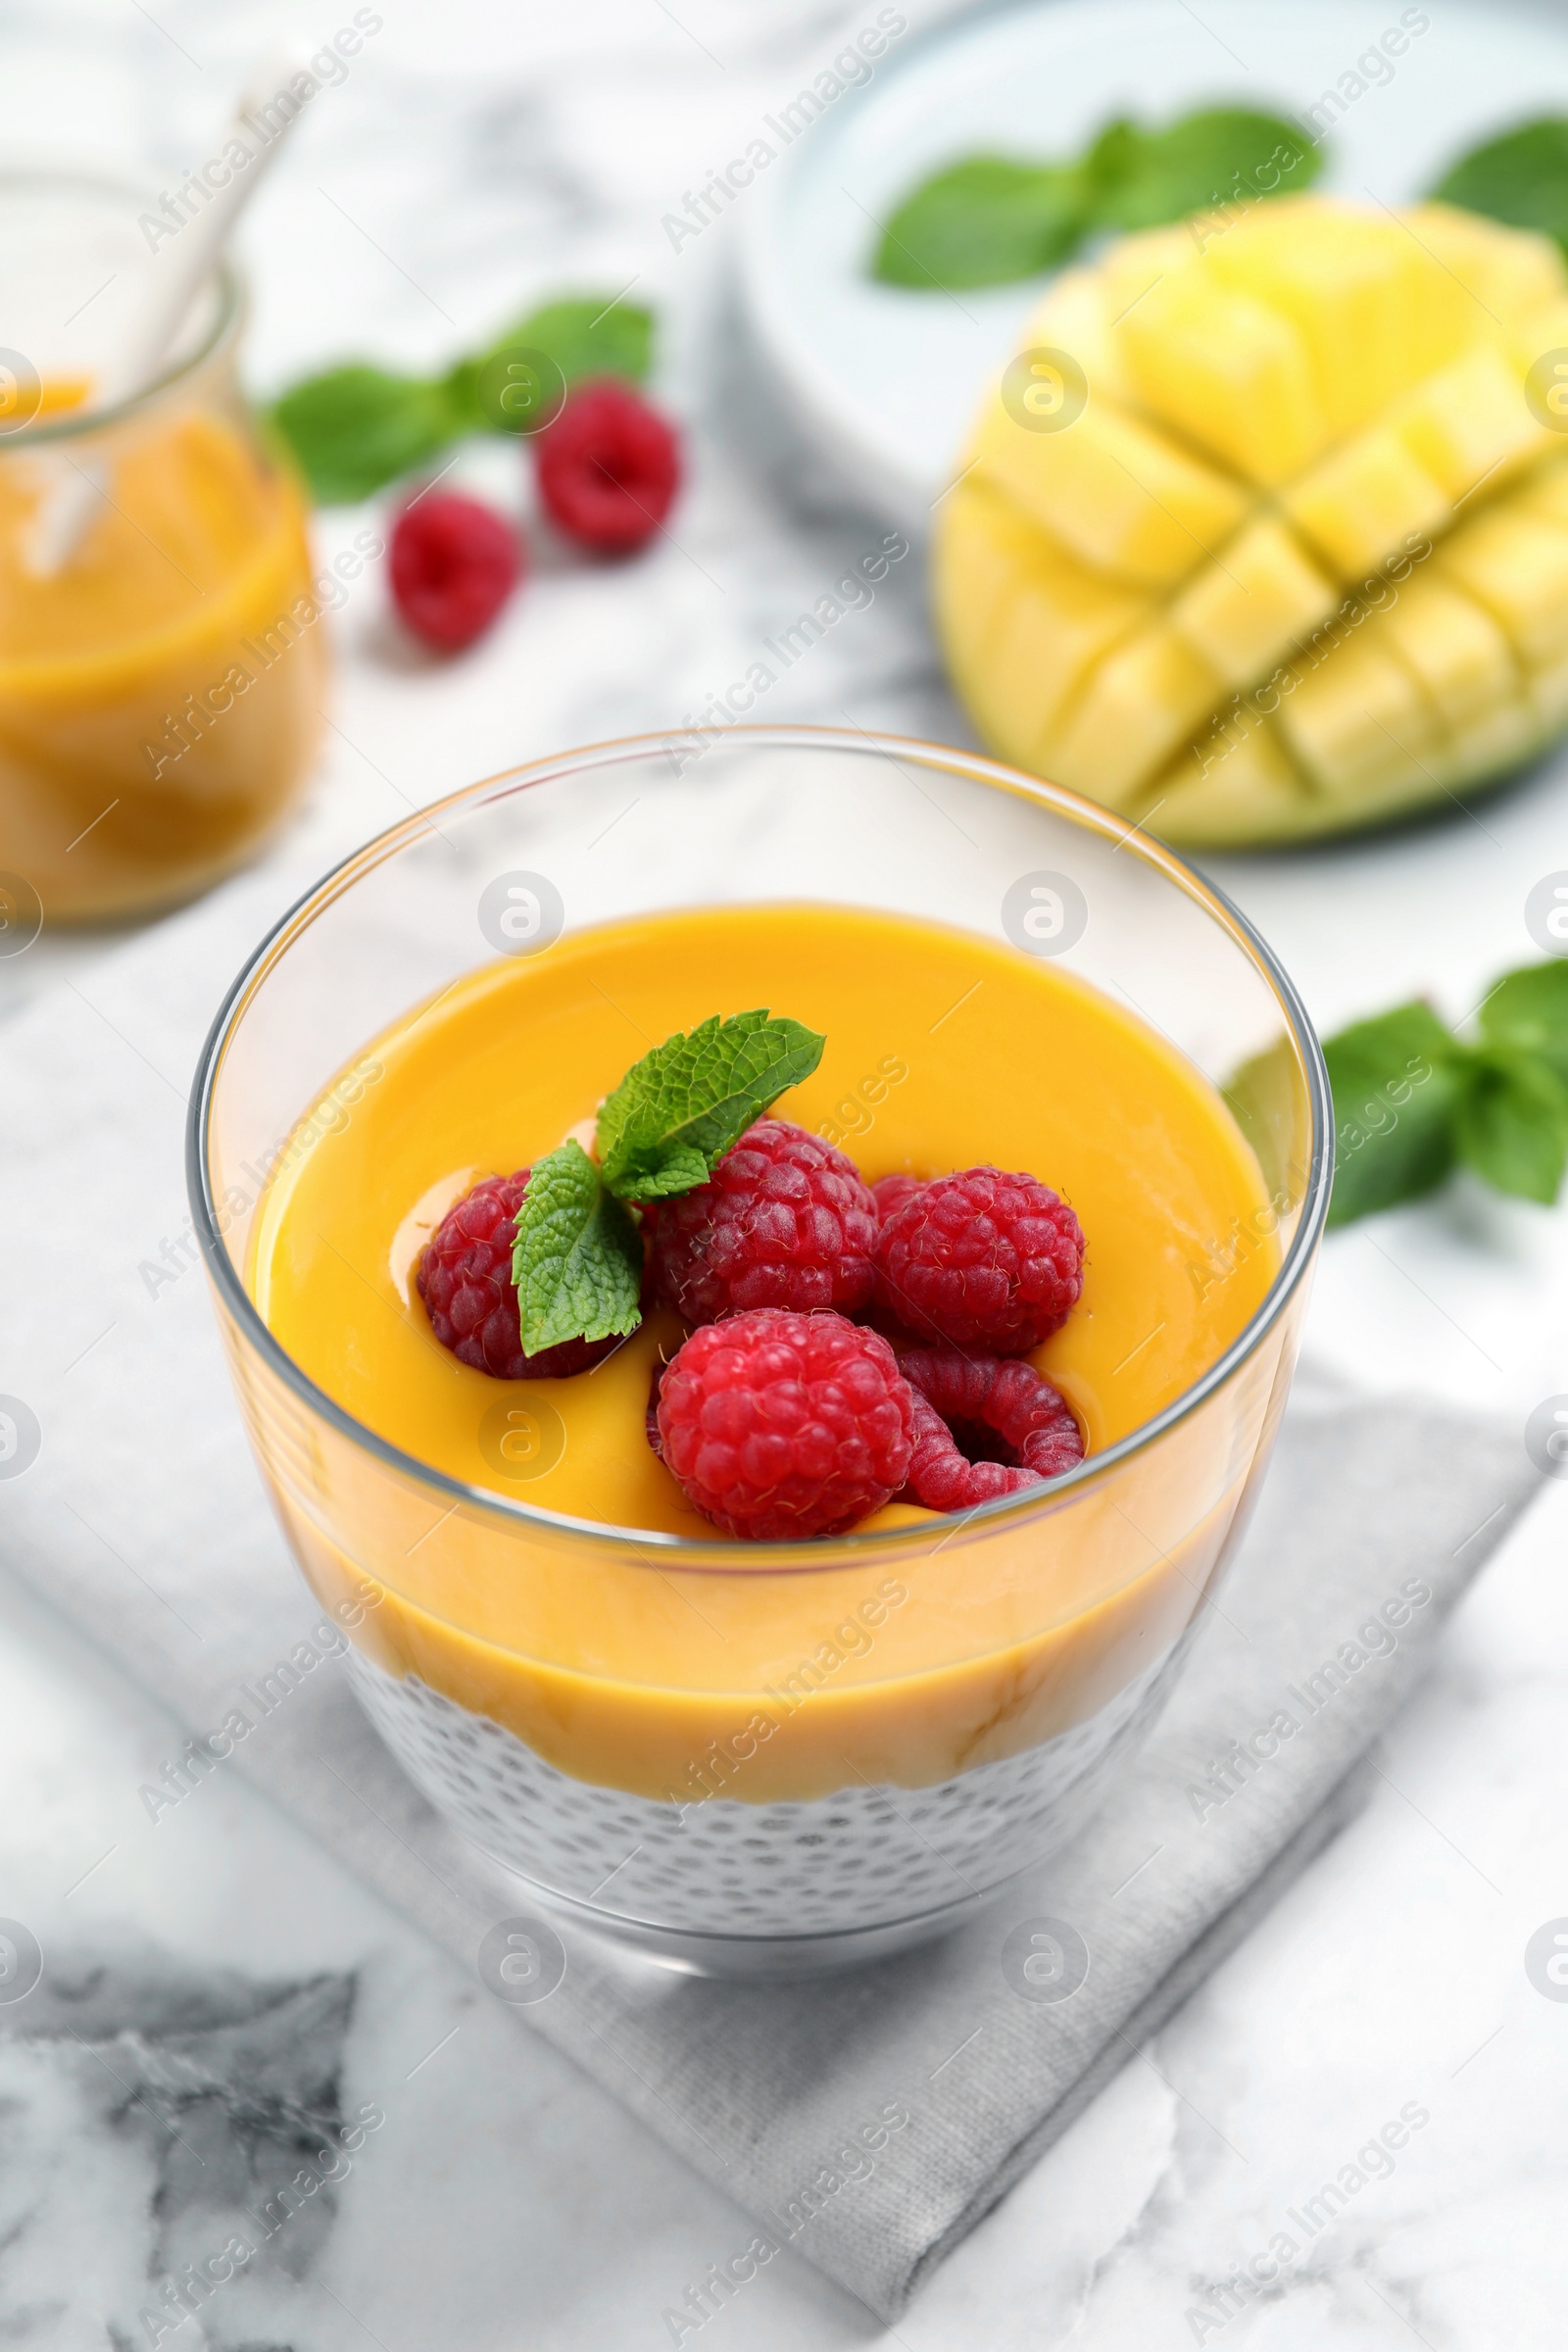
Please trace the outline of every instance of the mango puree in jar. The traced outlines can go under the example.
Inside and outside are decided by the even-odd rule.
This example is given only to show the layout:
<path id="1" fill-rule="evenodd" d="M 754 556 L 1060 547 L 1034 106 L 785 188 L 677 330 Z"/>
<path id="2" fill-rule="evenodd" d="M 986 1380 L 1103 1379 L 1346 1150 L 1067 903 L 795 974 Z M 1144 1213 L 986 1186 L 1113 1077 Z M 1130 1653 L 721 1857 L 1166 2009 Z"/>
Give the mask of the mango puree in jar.
<path id="1" fill-rule="evenodd" d="M 47 921 L 107 917 L 190 896 L 238 861 L 297 800 L 319 730 L 326 651 L 311 581 L 303 504 L 291 478 L 265 456 L 236 402 L 154 394 L 144 412 L 74 439 L 35 445 L 25 429 L 0 445 L 0 867 L 32 886 Z M 74 466 L 100 473 L 106 489 L 77 547 L 56 571 L 39 571 L 32 555 L 42 506 Z M 38 422 L 53 426 L 86 387 L 50 386 Z"/>
<path id="2" fill-rule="evenodd" d="M 500 1521 L 481 1505 L 433 1492 L 311 1414 L 273 1374 L 240 1370 L 241 1400 L 287 1531 L 320 1597 L 338 1604 L 369 1657 L 503 1723 L 563 1772 L 651 1796 L 691 1795 L 715 1755 L 728 1759 L 725 1793 L 760 1802 L 831 1792 L 847 1774 L 917 1788 L 1039 1742 L 1090 1715 L 1165 1653 L 1199 1607 L 1282 1396 L 1283 1325 L 1233 1380 L 1147 1450 L 1055 1503 L 1050 1487 L 973 1521 L 893 1502 L 847 1537 L 773 1548 L 725 1540 L 689 1508 L 644 1437 L 651 1377 L 683 1335 L 662 1309 L 595 1371 L 570 1380 L 503 1384 L 462 1365 L 435 1342 L 413 1281 L 419 1250 L 443 1213 L 479 1176 L 515 1169 L 590 1126 L 599 1102 L 642 1053 L 710 1014 L 766 1004 L 826 1034 L 822 1064 L 775 1109 L 847 1149 L 869 1181 L 900 1169 L 929 1176 L 985 1161 L 1037 1174 L 1072 1202 L 1088 1240 L 1083 1300 L 1032 1358 L 1073 1404 L 1093 1457 L 1159 1413 L 1216 1362 L 1261 1305 L 1280 1262 L 1278 1199 L 1217 1090 L 1142 1019 L 1064 971 L 957 929 L 835 906 L 714 907 L 612 924 L 470 973 L 368 1046 L 283 1151 L 255 1217 L 247 1280 L 260 1314 L 292 1362 L 356 1421 L 417 1462 L 543 1515 Z"/>

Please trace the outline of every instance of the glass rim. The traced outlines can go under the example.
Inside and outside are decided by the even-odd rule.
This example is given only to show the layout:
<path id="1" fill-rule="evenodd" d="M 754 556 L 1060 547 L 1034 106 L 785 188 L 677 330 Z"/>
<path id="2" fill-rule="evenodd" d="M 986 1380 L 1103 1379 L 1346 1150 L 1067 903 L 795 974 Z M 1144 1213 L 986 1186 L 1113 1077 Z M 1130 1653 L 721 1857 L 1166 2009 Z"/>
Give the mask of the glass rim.
<path id="1" fill-rule="evenodd" d="M 166 393 L 190 380 L 237 339 L 246 306 L 243 274 L 229 258 L 220 255 L 205 282 L 216 287 L 218 296 L 212 320 L 195 348 L 142 386 L 104 407 L 92 407 L 35 419 L 0 436 L 0 463 L 5 456 L 106 432 L 140 416 Z M 0 167 L 0 195 L 13 188 L 70 188 L 146 198 L 150 184 L 125 172 L 40 164 Z"/>
<path id="2" fill-rule="evenodd" d="M 669 752 L 668 729 L 581 746 L 509 768 L 437 799 L 346 856 L 287 908 L 248 956 L 218 1009 L 198 1058 L 186 1128 L 187 1191 L 198 1240 L 220 1302 L 270 1368 L 310 1411 L 379 1463 L 451 1503 L 524 1530 L 662 1555 L 647 1566 L 708 1572 L 833 1573 L 852 1559 L 906 1550 L 923 1530 L 906 1526 L 821 1539 L 832 1557 L 810 1559 L 816 1541 L 695 1540 L 669 1531 L 629 1528 L 553 1511 L 454 1477 L 377 1435 L 317 1385 L 276 1340 L 256 1307 L 219 1227 L 207 1147 L 221 1060 L 254 994 L 312 921 L 347 890 L 447 815 L 580 772 Z M 1320 1044 L 1298 993 L 1270 948 L 1227 895 L 1162 842 L 1084 796 L 979 754 L 892 733 L 809 725 L 762 723 L 680 730 L 682 741 L 880 754 L 943 767 L 1011 793 L 1128 849 L 1207 911 L 1249 956 L 1272 990 L 1303 1067 L 1313 1127 L 1297 1230 L 1261 1302 L 1233 1341 L 1200 1376 L 1152 1417 L 1058 1478 L 957 1513 L 940 1543 L 969 1528 L 1048 1516 L 1162 1440 L 1226 1385 L 1272 1332 L 1307 1272 L 1326 1220 L 1333 1170 L 1333 1098 Z"/>

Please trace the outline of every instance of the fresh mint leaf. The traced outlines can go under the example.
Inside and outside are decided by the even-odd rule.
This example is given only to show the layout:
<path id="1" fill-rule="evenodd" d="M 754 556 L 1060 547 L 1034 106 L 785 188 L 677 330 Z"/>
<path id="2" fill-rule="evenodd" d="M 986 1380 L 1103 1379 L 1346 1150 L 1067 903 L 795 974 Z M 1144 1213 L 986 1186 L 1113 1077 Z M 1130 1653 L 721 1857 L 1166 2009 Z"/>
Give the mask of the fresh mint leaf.
<path id="1" fill-rule="evenodd" d="M 1568 1163 L 1568 1087 L 1542 1059 L 1514 1049 L 1486 1046 L 1473 1051 L 1467 1059 L 1454 1112 L 1454 1136 L 1459 1156 L 1496 1190 L 1549 1206 L 1557 1198 Z"/>
<path id="2" fill-rule="evenodd" d="M 426 462 L 468 426 L 445 384 L 395 374 L 368 365 L 346 365 L 298 384 L 278 400 L 271 411 L 272 420 L 298 463 L 314 498 L 322 504 L 355 503 Z"/>
<path id="3" fill-rule="evenodd" d="M 1174 221 L 1216 204 L 1250 203 L 1265 195 L 1299 192 L 1317 178 L 1325 157 L 1290 122 L 1270 115 L 1233 107 L 1197 110 L 1155 132 L 1126 119 L 1107 123 L 1079 162 L 1061 163 L 981 154 L 962 159 L 921 184 L 903 200 L 886 225 L 870 272 L 884 282 L 930 292 L 1009 282 L 1063 264 L 1092 229 L 1130 230 Z"/>
<path id="4" fill-rule="evenodd" d="M 1082 176 L 1076 170 L 1046 164 L 1032 165 L 982 154 L 963 161 L 923 183 L 898 207 L 886 226 L 872 266 L 872 275 L 887 283 L 918 290 L 968 288 L 1013 281 L 1058 266 L 1075 250 L 1088 224 Z"/>
<path id="5" fill-rule="evenodd" d="M 306 379 L 278 398 L 270 416 L 318 503 L 355 503 L 423 465 L 458 438 L 481 430 L 532 430 L 558 413 L 563 391 L 589 376 L 608 375 L 642 381 L 652 365 L 654 315 L 645 308 L 620 304 L 612 293 L 561 297 L 535 310 L 477 356 L 461 359 L 441 377 L 422 379 L 352 363 Z M 517 386 L 508 382 L 507 360 L 514 352 L 545 357 L 534 400 L 517 403 Z"/>
<path id="6" fill-rule="evenodd" d="M 557 364 L 568 385 L 597 376 L 612 375 L 642 383 L 651 369 L 655 319 L 650 309 L 619 303 L 612 293 L 560 298 L 535 310 L 499 339 L 492 348 L 497 351 L 519 346 L 543 351 Z"/>
<path id="7" fill-rule="evenodd" d="M 1130 231 L 1174 221 L 1217 204 L 1251 201 L 1259 195 L 1304 190 L 1321 171 L 1323 158 L 1293 124 L 1277 117 L 1243 109 L 1221 108 L 1196 111 L 1153 132 L 1126 120 L 1109 123 L 1092 146 L 1085 167 L 1089 207 L 1095 225 Z"/>
<path id="8" fill-rule="evenodd" d="M 704 1151 L 690 1144 L 674 1143 L 667 1148 L 661 1159 L 658 1171 L 658 1191 L 642 1190 L 635 1196 L 640 1199 L 669 1198 L 697 1188 L 708 1180 L 713 1162 Z M 739 1133 L 752 1123 L 749 1119 L 742 1124 Z"/>
<path id="9" fill-rule="evenodd" d="M 648 309 L 618 304 L 612 294 L 563 298 L 535 310 L 499 337 L 484 353 L 457 364 L 446 380 L 451 398 L 470 415 L 471 428 L 521 433 L 534 432 L 553 420 L 571 386 L 586 379 L 609 376 L 641 383 L 651 369 L 655 318 Z"/>
<path id="10" fill-rule="evenodd" d="M 640 1236 L 626 1208 L 605 1191 L 598 1168 L 574 1140 L 534 1162 L 517 1215 L 513 1273 L 517 1292 L 522 1347 L 529 1355 L 576 1337 L 592 1340 L 629 1333 L 637 1327 L 643 1263 Z"/>
<path id="11" fill-rule="evenodd" d="M 1428 1005 L 1417 1001 L 1349 1027 L 1323 1044 L 1333 1092 L 1336 1127 L 1335 1179 L 1328 1223 L 1339 1226 L 1433 1191 L 1451 1170 L 1455 1154 L 1453 1126 L 1454 1071 L 1464 1050 Z"/>
<path id="12" fill-rule="evenodd" d="M 1479 1026 L 1486 1043 L 1522 1050 L 1544 1061 L 1564 1084 L 1568 1086 L 1568 961 L 1567 957 L 1519 968 L 1503 976 L 1492 989 L 1480 1011 Z"/>
<path id="13" fill-rule="evenodd" d="M 1323 1046 L 1335 1099 L 1337 1140 L 1335 1184 L 1329 1223 L 1341 1224 L 1430 1192 L 1460 1161 L 1503 1194 L 1549 1205 L 1558 1199 L 1568 1167 L 1568 960 L 1554 960 L 1510 971 L 1495 984 L 1480 1008 L 1478 1043 L 1458 1041 L 1423 1003 L 1410 1004 L 1341 1032 Z"/>
<path id="14" fill-rule="evenodd" d="M 1484 215 L 1514 226 L 1544 232 L 1568 250 L 1568 118 L 1549 116 L 1527 122 L 1481 145 L 1455 164 L 1431 192 L 1435 199 Z"/>
<path id="15" fill-rule="evenodd" d="M 669 1198 L 705 1182 L 718 1159 L 784 1091 L 805 1079 L 818 1064 L 826 1040 L 799 1023 L 760 1009 L 723 1019 L 715 1014 L 688 1034 L 676 1034 L 636 1063 L 607 1100 L 599 1114 L 597 1140 L 606 1189 L 622 1200 L 646 1201 Z"/>

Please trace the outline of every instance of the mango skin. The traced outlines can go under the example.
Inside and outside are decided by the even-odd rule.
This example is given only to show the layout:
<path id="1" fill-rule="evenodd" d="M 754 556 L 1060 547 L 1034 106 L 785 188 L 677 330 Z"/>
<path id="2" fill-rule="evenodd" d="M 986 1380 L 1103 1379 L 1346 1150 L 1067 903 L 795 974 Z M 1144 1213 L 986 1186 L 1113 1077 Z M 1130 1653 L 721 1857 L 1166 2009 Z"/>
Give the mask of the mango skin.
<path id="1" fill-rule="evenodd" d="M 1014 763 L 1081 791 L 1185 848 L 1237 849 L 1310 840 L 1379 824 L 1500 780 L 1568 730 L 1568 391 L 1552 400 L 1549 354 L 1568 351 L 1568 269 L 1552 241 L 1440 205 L 1396 215 L 1308 194 L 1122 239 L 1097 265 L 1058 276 L 1025 328 L 1019 353 L 1066 353 L 1088 390 L 1042 428 L 1006 374 L 991 387 L 938 514 L 931 558 L 935 617 L 955 687 L 987 746 Z"/>

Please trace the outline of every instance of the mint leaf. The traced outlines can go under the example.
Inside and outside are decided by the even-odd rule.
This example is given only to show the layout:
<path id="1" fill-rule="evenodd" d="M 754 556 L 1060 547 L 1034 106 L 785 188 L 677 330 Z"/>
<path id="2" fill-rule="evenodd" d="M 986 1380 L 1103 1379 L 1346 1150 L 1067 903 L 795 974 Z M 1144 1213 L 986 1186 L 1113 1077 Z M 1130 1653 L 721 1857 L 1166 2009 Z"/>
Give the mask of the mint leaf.
<path id="1" fill-rule="evenodd" d="M 1295 125 L 1281 118 L 1237 108 L 1200 109 L 1154 132 L 1127 119 L 1107 123 L 1080 162 L 1066 164 L 981 154 L 962 159 L 924 182 L 904 199 L 886 225 L 870 270 L 881 281 L 928 292 L 1009 282 L 1063 264 L 1094 228 L 1133 229 L 1174 221 L 1214 205 L 1302 190 L 1317 177 L 1325 158 Z"/>
<path id="2" fill-rule="evenodd" d="M 1510 971 L 1493 988 L 1479 1012 L 1480 1043 L 1463 1045 L 1423 1004 L 1411 1004 L 1342 1032 L 1324 1045 L 1335 1100 L 1337 1138 L 1335 1186 L 1329 1223 L 1340 1224 L 1429 1192 L 1461 1160 L 1497 1191 L 1547 1205 L 1557 1200 L 1568 1168 L 1568 959 Z"/>
<path id="3" fill-rule="evenodd" d="M 600 1110 L 597 1137 L 605 1186 L 620 1199 L 645 1201 L 672 1197 L 706 1181 L 717 1160 L 782 1093 L 811 1073 L 820 1059 L 826 1040 L 801 1024 L 760 1009 L 722 1019 L 715 1014 L 687 1035 L 677 1033 L 632 1067 Z"/>
<path id="4" fill-rule="evenodd" d="M 640 1199 L 668 1198 L 695 1189 L 707 1181 L 718 1154 L 714 1154 L 712 1159 L 700 1148 L 684 1142 L 674 1142 L 666 1147 L 659 1163 L 656 1191 L 645 1187 L 634 1196 Z M 739 1128 L 740 1134 L 753 1122 L 749 1116 Z"/>
<path id="5" fill-rule="evenodd" d="M 276 402 L 270 416 L 299 465 L 314 498 L 323 504 L 359 502 L 391 480 L 426 462 L 467 425 L 444 384 L 394 374 L 368 365 L 346 365 L 298 384 Z"/>
<path id="6" fill-rule="evenodd" d="M 543 351 L 559 366 L 567 385 L 596 376 L 615 375 L 637 383 L 647 378 L 652 363 L 655 317 L 649 309 L 618 303 L 612 293 L 560 298 L 535 310 L 495 342 L 494 352 L 519 346 Z"/>
<path id="7" fill-rule="evenodd" d="M 1429 1006 L 1417 1001 L 1349 1027 L 1323 1044 L 1333 1092 L 1336 1127 L 1335 1179 L 1328 1223 L 1341 1225 L 1433 1191 L 1450 1171 L 1455 1152 L 1453 1129 L 1454 1069 L 1464 1051 Z"/>
<path id="8" fill-rule="evenodd" d="M 517 1216 L 513 1274 L 517 1291 L 523 1350 L 531 1354 L 575 1337 L 592 1340 L 633 1331 L 640 1320 L 639 1300 L 643 1264 L 640 1237 L 627 1210 L 605 1192 L 598 1168 L 575 1141 L 569 1141 L 534 1163 Z"/>
<path id="9" fill-rule="evenodd" d="M 1486 1043 L 1519 1049 L 1541 1059 L 1568 1086 L 1568 958 L 1519 968 L 1503 976 L 1487 997 L 1479 1014 L 1479 1025 Z"/>
<path id="10" fill-rule="evenodd" d="M 527 434 L 553 421 L 572 384 L 606 375 L 640 383 L 651 369 L 655 317 L 644 307 L 620 305 L 611 293 L 563 298 L 537 309 L 501 335 L 484 353 L 459 363 L 446 380 L 453 401 L 469 412 L 472 428 Z"/>
<path id="11" fill-rule="evenodd" d="M 1132 230 L 1173 221 L 1211 206 L 1280 192 L 1299 193 L 1318 175 L 1324 159 L 1294 125 L 1279 118 L 1244 109 L 1220 108 L 1194 112 L 1159 131 L 1150 131 L 1129 121 L 1113 122 L 1099 136 L 1085 161 L 1089 208 L 1096 226 Z"/>
<path id="12" fill-rule="evenodd" d="M 1568 250 L 1568 120 L 1553 116 L 1533 120 L 1482 144 L 1454 165 L 1432 191 L 1433 198 L 1490 217 L 1514 226 L 1543 231 Z"/>
<path id="13" fill-rule="evenodd" d="M 592 375 L 614 375 L 641 382 L 651 366 L 655 317 L 648 309 L 620 304 L 610 293 L 559 298 L 535 310 L 479 355 L 460 360 L 441 377 L 425 379 L 391 372 L 370 365 L 350 363 L 305 380 L 280 396 L 270 412 L 271 421 L 293 454 L 315 498 L 321 503 L 357 503 L 399 476 L 415 470 L 462 435 L 480 430 L 530 431 L 551 420 L 570 385 Z M 514 372 L 508 363 L 516 355 L 528 354 L 529 365 Z"/>
<path id="14" fill-rule="evenodd" d="M 1031 165 L 984 155 L 970 158 L 934 176 L 903 201 L 887 223 L 872 266 L 872 274 L 884 282 L 923 290 L 966 288 L 1012 281 L 1060 265 L 1076 247 L 1089 223 L 1080 172 L 1049 164 Z"/>
<path id="15" fill-rule="evenodd" d="M 1459 1156 L 1498 1192 L 1549 1205 L 1555 1201 L 1568 1164 L 1568 1088 L 1545 1063 L 1529 1054 L 1510 1049 L 1482 1046 L 1468 1057 L 1454 1114 L 1454 1134 Z"/>

